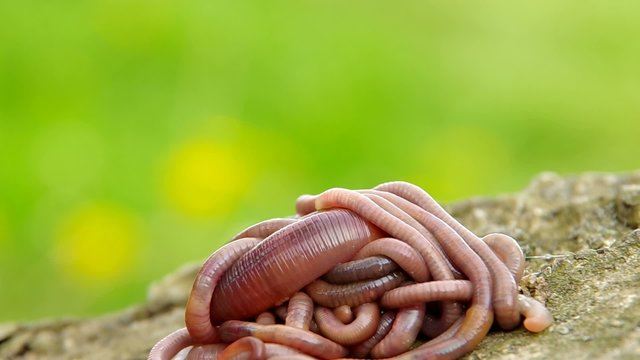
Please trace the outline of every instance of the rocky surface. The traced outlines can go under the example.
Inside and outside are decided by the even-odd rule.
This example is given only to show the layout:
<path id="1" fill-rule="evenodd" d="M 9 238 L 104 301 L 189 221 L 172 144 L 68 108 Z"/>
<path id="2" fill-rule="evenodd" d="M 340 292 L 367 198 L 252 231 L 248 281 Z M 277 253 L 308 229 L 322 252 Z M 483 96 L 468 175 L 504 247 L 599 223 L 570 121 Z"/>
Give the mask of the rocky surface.
<path id="1" fill-rule="evenodd" d="M 640 359 L 640 228 L 640 171 L 626 174 L 586 174 L 565 178 L 549 173 L 542 174 L 520 193 L 493 198 L 476 198 L 449 205 L 448 209 L 467 226 L 480 235 L 490 232 L 504 232 L 518 238 L 528 258 L 527 272 L 520 285 L 523 291 L 545 302 L 556 320 L 550 328 L 539 334 L 531 334 L 521 329 L 505 333 L 495 328 L 467 359 Z M 150 348 L 158 339 L 183 325 L 183 306 L 199 264 L 187 264 L 176 272 L 151 285 L 147 303 L 112 314 L 89 319 L 60 319 L 22 324 L 12 323 L 0 324 L 0 359 L 144 359 Z"/>

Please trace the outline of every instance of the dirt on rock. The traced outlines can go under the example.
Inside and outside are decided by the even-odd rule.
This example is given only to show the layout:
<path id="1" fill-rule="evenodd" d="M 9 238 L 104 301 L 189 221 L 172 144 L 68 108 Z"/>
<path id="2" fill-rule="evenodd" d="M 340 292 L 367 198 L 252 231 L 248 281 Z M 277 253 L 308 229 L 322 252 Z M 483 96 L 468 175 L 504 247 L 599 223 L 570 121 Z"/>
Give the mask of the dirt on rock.
<path id="1" fill-rule="evenodd" d="M 520 193 L 492 198 L 475 198 L 446 206 L 450 212 L 479 236 L 493 231 L 506 233 L 518 239 L 528 259 L 527 269 L 520 285 L 522 291 L 544 302 L 553 314 L 555 321 L 551 327 L 539 334 L 531 334 L 521 328 L 507 332 L 495 328 L 466 359 L 640 359 L 640 228 L 640 171 L 622 174 L 587 173 L 578 176 L 564 177 L 551 173 L 540 174 Z M 57 319 L 28 323 L 0 323 L 0 359 L 145 359 L 151 346 L 160 338 L 184 325 L 184 305 L 199 263 L 191 263 L 151 285 L 147 303 L 129 308 L 116 313 L 88 319 Z"/>

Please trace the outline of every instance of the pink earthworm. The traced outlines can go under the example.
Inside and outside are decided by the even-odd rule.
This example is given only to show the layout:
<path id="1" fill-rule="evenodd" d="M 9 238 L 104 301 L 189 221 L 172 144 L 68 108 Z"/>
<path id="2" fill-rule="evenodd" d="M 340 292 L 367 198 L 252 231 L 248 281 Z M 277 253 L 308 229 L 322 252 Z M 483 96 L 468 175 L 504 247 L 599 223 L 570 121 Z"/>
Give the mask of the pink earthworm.
<path id="1" fill-rule="evenodd" d="M 256 323 L 263 325 L 271 325 L 276 323 L 275 315 L 268 311 L 267 311 L 260 313 L 256 318 Z"/>
<path id="2" fill-rule="evenodd" d="M 381 297 L 380 302 L 381 306 L 389 308 L 399 308 L 421 303 L 446 300 L 467 302 L 471 299 L 473 292 L 473 284 L 467 280 L 446 280 L 444 281 L 435 281 L 413 284 L 393 289 L 387 292 Z"/>
<path id="3" fill-rule="evenodd" d="M 454 229 L 437 217 L 421 208 L 411 204 L 415 207 L 412 215 L 438 240 L 440 245 L 449 256 L 455 266 L 459 268 L 469 279 L 474 285 L 474 292 L 470 306 L 467 311 L 460 329 L 450 338 L 434 344 L 427 343 L 414 350 L 401 355 L 402 358 L 421 358 L 425 356 L 431 356 L 449 358 L 455 358 L 469 351 L 478 344 L 488 331 L 493 320 L 493 308 L 491 300 L 492 287 L 491 278 L 487 267 L 480 257 L 469 246 Z M 508 279 L 513 280 L 510 274 Z"/>
<path id="4" fill-rule="evenodd" d="M 313 308 L 314 306 L 313 301 L 305 292 L 297 292 L 289 301 L 285 321 L 285 325 L 305 330 L 309 329 L 313 315 Z"/>
<path id="5" fill-rule="evenodd" d="M 251 226 L 242 231 L 233 237 L 231 240 L 232 241 L 242 238 L 251 237 L 264 239 L 279 230 L 300 220 L 296 218 L 275 218 L 273 219 L 266 220 Z"/>
<path id="6" fill-rule="evenodd" d="M 285 345 L 273 343 L 265 343 L 267 358 L 271 359 L 275 357 L 291 356 L 298 355 L 305 355 L 297 350 L 291 347 Z"/>
<path id="7" fill-rule="evenodd" d="M 396 315 L 396 311 L 387 311 L 382 314 L 375 332 L 370 338 L 359 344 L 351 349 L 350 355 L 356 358 L 363 358 L 367 356 L 371 351 L 390 331 Z"/>
<path id="8" fill-rule="evenodd" d="M 335 342 L 345 346 L 358 344 L 364 341 L 373 335 L 377 328 L 380 317 L 380 311 L 377 303 L 365 303 L 355 308 L 355 319 L 347 325 L 338 320 L 330 309 L 323 307 L 317 307 L 314 315 L 322 334 Z"/>
<path id="9" fill-rule="evenodd" d="M 506 234 L 498 233 L 491 233 L 484 236 L 482 239 L 506 266 L 516 282 L 518 282 L 522 277 L 525 266 L 525 259 L 522 250 L 516 240 Z"/>
<path id="10" fill-rule="evenodd" d="M 357 250 L 375 238 L 379 237 L 379 231 L 352 212 L 345 210 L 331 210 L 318 213 L 300 220 L 274 233 L 240 258 L 225 272 L 214 290 L 211 306 L 215 310 L 210 313 L 212 323 L 217 323 L 230 319 L 243 319 L 259 313 L 286 300 L 291 295 L 325 273 L 338 263 L 349 260 Z"/>
<path id="11" fill-rule="evenodd" d="M 345 208 L 353 211 L 378 227 L 393 237 L 402 240 L 418 251 L 423 257 L 431 276 L 436 280 L 451 280 L 455 278 L 451 270 L 448 260 L 443 257 L 443 252 L 437 250 L 437 242 L 430 241 L 417 230 L 378 206 L 374 201 L 361 193 L 339 188 L 334 188 L 314 197 L 306 198 L 306 201 L 314 200 L 317 210 L 333 208 Z M 443 323 L 450 326 L 461 314 L 461 307 L 455 303 L 444 303 L 442 314 Z"/>
<path id="12" fill-rule="evenodd" d="M 432 244 L 433 248 L 438 252 L 441 258 L 445 261 L 456 278 L 463 278 L 462 274 L 451 263 L 447 255 L 439 246 L 436 240 L 431 233 L 424 228 L 417 220 L 408 214 L 390 200 L 392 194 L 376 190 L 361 190 L 360 192 L 370 199 L 388 213 L 396 217 L 415 229 L 417 231 L 423 236 L 425 240 Z"/>
<path id="13" fill-rule="evenodd" d="M 344 324 L 350 323 L 353 319 L 354 315 L 351 306 L 347 305 L 342 305 L 333 309 L 333 313 L 337 319 L 343 323 Z"/>
<path id="14" fill-rule="evenodd" d="M 369 243 L 359 250 L 354 257 L 356 259 L 361 259 L 376 255 L 382 255 L 388 257 L 401 267 L 403 270 L 417 282 L 424 282 L 429 280 L 429 271 L 420 254 L 413 248 L 407 244 L 399 240 L 392 238 L 379 238 Z"/>
<path id="15" fill-rule="evenodd" d="M 553 320 L 551 313 L 537 300 L 517 293 L 516 283 L 521 278 L 525 264 L 522 252 L 517 242 L 506 234 L 489 234 L 480 239 L 450 215 L 422 189 L 404 182 L 392 182 L 367 190 L 331 189 L 317 195 L 302 195 L 296 202 L 296 217 L 267 220 L 245 229 L 207 259 L 196 277 L 185 311 L 186 327 L 172 333 L 158 342 L 149 352 L 149 360 L 169 359 L 176 355 L 190 359 L 236 358 L 257 359 L 300 359 L 356 357 L 360 358 L 389 357 L 396 359 L 455 359 L 472 350 L 488 332 L 494 320 L 504 329 L 512 329 L 524 318 L 524 327 L 531 332 L 543 331 Z"/>
<path id="16" fill-rule="evenodd" d="M 253 336 L 265 342 L 282 344 L 293 348 L 307 354 L 325 359 L 329 359 L 343 357 L 347 355 L 347 349 L 340 345 L 319 335 L 315 334 L 311 332 L 283 325 L 261 325 L 254 323 L 235 320 L 230 320 L 220 324 L 219 331 L 221 340 L 225 342 L 232 342 L 243 337 L 249 336 Z"/>
<path id="17" fill-rule="evenodd" d="M 253 238 L 246 238 L 237 240 L 222 247 L 211 255 L 206 261 L 198 273 L 194 282 L 191 293 L 186 306 L 185 315 L 185 324 L 194 341 L 200 343 L 204 343 L 213 342 L 217 340 L 215 329 L 211 323 L 210 318 L 211 310 L 210 306 L 213 294 L 213 290 L 222 276 L 232 264 L 244 254 L 258 244 L 260 240 Z"/>
<path id="18" fill-rule="evenodd" d="M 265 343 L 257 337 L 247 336 L 236 340 L 226 347 L 218 356 L 218 360 L 231 360 L 241 358 L 249 360 L 264 360 L 266 357 L 266 352 Z"/>
<path id="19" fill-rule="evenodd" d="M 170 360 L 182 349 L 194 344 L 194 340 L 189 333 L 186 328 L 182 328 L 173 332 L 166 336 L 154 345 L 148 356 L 148 360 Z"/>
<path id="20" fill-rule="evenodd" d="M 205 345 L 197 345 L 192 348 L 187 355 L 186 360 L 216 360 L 220 354 L 224 351 L 228 344 L 207 344 Z"/>
<path id="21" fill-rule="evenodd" d="M 493 305 L 496 315 L 496 320 L 501 327 L 507 330 L 515 328 L 519 324 L 520 320 L 516 302 L 517 286 L 511 274 L 490 247 L 448 213 L 426 192 L 413 184 L 402 182 L 392 182 L 379 185 L 375 189 L 389 192 L 397 195 L 417 205 L 443 221 L 458 233 L 471 248 L 475 252 L 480 256 L 490 272 L 493 282 L 493 293 L 494 301 Z"/>
<path id="22" fill-rule="evenodd" d="M 420 331 L 425 311 L 424 303 L 400 309 L 397 314 L 389 332 L 371 351 L 371 355 L 375 358 L 385 358 L 399 355 L 410 349 L 417 337 Z"/>
<path id="23" fill-rule="evenodd" d="M 547 328 L 553 321 L 553 317 L 547 308 L 543 304 L 532 298 L 519 294 L 518 297 L 518 307 L 521 314 L 525 316 L 524 327 L 531 332 L 540 332 Z"/>

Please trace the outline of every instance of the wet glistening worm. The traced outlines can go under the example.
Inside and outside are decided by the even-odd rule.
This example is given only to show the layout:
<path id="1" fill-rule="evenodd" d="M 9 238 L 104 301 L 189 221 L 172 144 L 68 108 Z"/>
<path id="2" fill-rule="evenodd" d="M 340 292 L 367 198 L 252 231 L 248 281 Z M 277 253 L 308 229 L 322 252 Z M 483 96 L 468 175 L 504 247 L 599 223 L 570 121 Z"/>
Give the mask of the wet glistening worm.
<path id="1" fill-rule="evenodd" d="M 405 359 L 455 359 L 471 351 L 486 335 L 494 322 L 505 331 L 521 326 L 532 332 L 544 331 L 552 322 L 552 316 L 542 303 L 519 293 L 517 285 L 523 274 L 525 263 L 523 254 L 516 240 L 505 234 L 495 233 L 479 237 L 448 214 L 427 192 L 407 182 L 389 182 L 368 190 L 330 189 L 317 195 L 302 195 L 296 202 L 297 216 L 267 220 L 243 230 L 208 258 L 197 275 L 185 310 L 185 326 L 160 340 L 150 351 L 149 360 L 180 358 L 195 359 L 286 359 L 384 358 Z"/>

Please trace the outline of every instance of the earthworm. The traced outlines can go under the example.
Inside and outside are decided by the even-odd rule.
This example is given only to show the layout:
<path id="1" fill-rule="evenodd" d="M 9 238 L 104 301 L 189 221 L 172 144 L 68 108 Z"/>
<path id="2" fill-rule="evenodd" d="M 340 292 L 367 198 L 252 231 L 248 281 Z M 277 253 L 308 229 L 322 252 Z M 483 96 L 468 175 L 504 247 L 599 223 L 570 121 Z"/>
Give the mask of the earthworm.
<path id="1" fill-rule="evenodd" d="M 509 271 L 503 266 L 494 252 L 481 240 L 473 233 L 461 224 L 448 213 L 426 192 L 415 185 L 404 182 L 391 182 L 379 185 L 375 189 L 393 193 L 416 204 L 443 221 L 457 232 L 482 259 L 489 270 L 494 284 L 493 290 L 494 302 L 493 306 L 496 313 L 496 320 L 501 327 L 507 330 L 512 329 L 520 323 L 520 316 L 517 310 L 516 303 L 517 287 Z"/>
<path id="2" fill-rule="evenodd" d="M 396 315 L 395 311 L 387 311 L 382 314 L 379 322 L 375 332 L 370 338 L 364 341 L 351 349 L 350 355 L 356 358 L 362 358 L 366 357 L 377 344 L 388 334 L 395 319 Z"/>
<path id="3" fill-rule="evenodd" d="M 497 233 L 492 233 L 484 236 L 482 240 L 491 248 L 501 261 L 505 264 L 517 283 L 522 277 L 525 266 L 525 259 L 522 250 L 515 239 L 505 234 Z"/>
<path id="4" fill-rule="evenodd" d="M 328 282 L 335 284 L 344 284 L 353 282 L 378 278 L 387 275 L 398 268 L 397 264 L 389 258 L 382 256 L 369 256 L 371 257 L 362 258 L 343 263 L 337 265 L 323 276 L 322 278 Z"/>
<path id="5" fill-rule="evenodd" d="M 416 339 L 420 330 L 425 311 L 424 304 L 399 309 L 397 314 L 389 332 L 371 351 L 371 355 L 375 358 L 383 358 L 395 356 L 406 352 L 412 345 Z"/>
<path id="6" fill-rule="evenodd" d="M 379 306 L 375 303 L 366 303 L 358 306 L 355 310 L 355 319 L 348 324 L 344 324 L 340 320 L 336 318 L 331 309 L 323 307 L 317 307 L 315 311 L 314 315 L 322 334 L 326 337 L 342 345 L 354 345 L 365 341 L 375 333 L 380 317 Z"/>
<path id="7" fill-rule="evenodd" d="M 490 234 L 480 237 L 465 228 L 419 187 L 405 182 L 391 182 L 366 190 L 330 189 L 317 195 L 303 195 L 295 202 L 296 216 L 266 220 L 241 231 L 206 260 L 196 277 L 185 311 L 185 328 L 176 331 L 159 341 L 150 351 L 149 360 L 170 359 L 182 349 L 188 359 L 235 358 L 260 359 L 299 359 L 357 357 L 392 357 L 396 359 L 455 359 L 471 351 L 488 332 L 494 321 L 505 330 L 518 326 L 524 316 L 524 327 L 531 332 L 543 331 L 553 320 L 551 313 L 538 301 L 518 293 L 516 284 L 522 276 L 525 264 L 522 252 L 516 241 L 506 234 Z"/>
<path id="8" fill-rule="evenodd" d="M 414 355 L 418 358 L 424 358 L 428 356 L 447 357 L 458 357 L 474 348 L 487 333 L 493 321 L 493 310 L 491 300 L 491 278 L 488 270 L 481 258 L 473 251 L 469 247 L 456 232 L 441 220 L 428 212 L 422 211 L 418 219 L 435 237 L 454 263 L 468 278 L 474 285 L 474 289 L 471 302 L 459 330 L 448 339 L 435 343 L 428 342 L 409 352 L 402 354 L 402 357 L 410 358 Z"/>
<path id="9" fill-rule="evenodd" d="M 263 325 L 271 325 L 276 323 L 275 315 L 268 311 L 267 311 L 260 313 L 256 318 L 256 323 Z"/>
<path id="10" fill-rule="evenodd" d="M 553 319 L 551 314 L 541 303 L 534 299 L 518 293 L 518 307 L 521 314 L 525 316 L 524 327 L 531 332 L 539 332 L 547 328 L 552 323 Z"/>
<path id="11" fill-rule="evenodd" d="M 381 306 L 389 308 L 398 308 L 412 305 L 412 304 L 446 300 L 453 301 L 463 301 L 465 302 L 470 300 L 473 292 L 473 286 L 471 282 L 467 280 L 446 280 L 444 281 L 434 281 L 407 285 L 387 291 L 380 299 Z"/>
<path id="12" fill-rule="evenodd" d="M 251 226 L 242 231 L 233 237 L 231 241 L 239 239 L 248 237 L 261 238 L 263 239 L 269 236 L 275 232 L 285 227 L 298 221 L 300 219 L 294 218 L 277 218 L 273 219 L 266 220 Z"/>
<path id="13" fill-rule="evenodd" d="M 218 357 L 219 360 L 230 360 L 240 358 L 246 358 L 249 360 L 263 360 L 266 355 L 265 343 L 261 340 L 252 336 L 247 336 L 238 339 L 229 345 L 222 351 Z M 246 356 L 242 356 L 242 354 L 246 354 Z"/>
<path id="14" fill-rule="evenodd" d="M 462 274 L 453 266 L 445 252 L 439 247 L 437 242 L 431 233 L 424 228 L 417 220 L 404 211 L 392 201 L 390 201 L 394 195 L 375 190 L 365 190 L 360 192 L 370 199 L 391 215 L 396 217 L 412 227 L 422 235 L 424 239 L 433 245 L 433 249 L 438 252 L 440 257 L 445 261 L 456 278 L 462 278 Z"/>
<path id="15" fill-rule="evenodd" d="M 333 308 L 342 305 L 356 306 L 377 300 L 381 296 L 387 291 L 397 287 L 405 280 L 405 275 L 401 272 L 395 272 L 375 280 L 370 280 L 341 285 L 331 284 L 319 279 L 308 285 L 305 290 L 314 301 L 320 305 Z"/>
<path id="16" fill-rule="evenodd" d="M 261 312 L 285 300 L 295 292 L 325 273 L 338 263 L 349 260 L 357 250 L 377 236 L 378 232 L 368 223 L 350 211 L 338 210 L 320 212 L 300 220 L 274 233 L 240 258 L 227 270 L 214 290 L 212 299 L 210 316 L 213 323 L 219 323 L 225 320 L 246 318 Z"/>
<path id="17" fill-rule="evenodd" d="M 344 324 L 350 323 L 353 319 L 353 312 L 351 306 L 347 305 L 342 305 L 333 309 L 334 316 L 340 321 Z"/>
<path id="18" fill-rule="evenodd" d="M 266 350 L 266 354 L 267 358 L 272 358 L 278 356 L 300 355 L 304 355 L 297 350 L 285 345 L 273 343 L 265 343 Z"/>
<path id="19" fill-rule="evenodd" d="M 308 330 L 313 316 L 313 301 L 305 292 L 297 292 L 289 301 L 285 323 L 288 326 L 305 330 Z"/>
<path id="20" fill-rule="evenodd" d="M 361 259 L 369 257 L 373 255 L 383 255 L 394 261 L 400 268 L 417 282 L 424 282 L 429 280 L 429 272 L 419 253 L 407 244 L 399 240 L 392 238 L 381 238 L 371 242 L 363 247 L 354 257 L 356 259 Z"/>
<path id="21" fill-rule="evenodd" d="M 188 330 L 195 342 L 204 343 L 216 341 L 216 332 L 209 319 L 211 312 L 210 306 L 213 294 L 210 290 L 216 287 L 220 278 L 232 264 L 246 252 L 259 243 L 259 240 L 254 238 L 243 238 L 235 241 L 224 246 L 214 253 L 207 259 L 197 275 L 193 286 L 192 291 L 187 303 L 185 313 L 185 322 Z"/>
<path id="22" fill-rule="evenodd" d="M 149 359 L 168 360 L 172 358 L 182 349 L 194 344 L 193 338 L 189 333 L 186 328 L 181 328 L 169 334 L 155 344 L 151 350 L 149 355 Z"/>
<path id="23" fill-rule="evenodd" d="M 253 323 L 235 320 L 230 320 L 221 324 L 219 328 L 220 338 L 223 342 L 233 342 L 243 337 L 252 336 L 266 342 L 276 343 L 288 346 L 310 355 L 326 359 L 330 359 L 344 357 L 347 353 L 346 348 L 330 340 L 311 332 L 283 325 L 261 325 Z"/>
<path id="24" fill-rule="evenodd" d="M 227 346 L 226 344 L 207 344 L 205 345 L 197 345 L 192 348 L 187 355 L 186 360 L 214 360 L 218 359 L 218 355 L 224 351 Z"/>
<path id="25" fill-rule="evenodd" d="M 448 262 L 443 256 L 443 252 L 437 250 L 436 244 L 425 237 L 416 229 L 378 206 L 368 197 L 360 193 L 338 188 L 334 188 L 326 191 L 314 198 L 316 209 L 321 210 L 337 207 L 350 209 L 395 238 L 401 239 L 413 247 L 422 255 L 432 277 L 436 280 L 453 280 L 454 278 Z M 444 303 L 442 313 L 444 321 L 449 324 L 454 322 L 460 315 L 460 307 L 453 303 Z"/>

